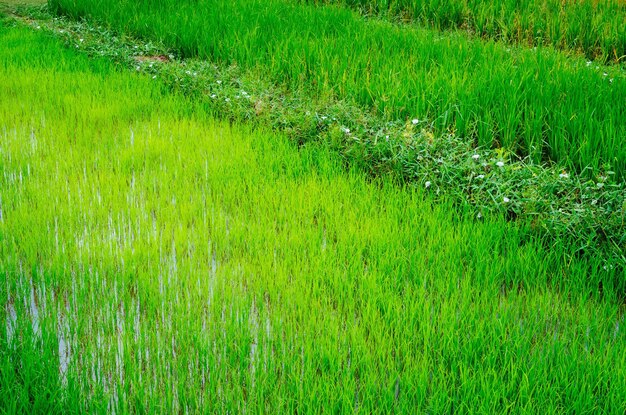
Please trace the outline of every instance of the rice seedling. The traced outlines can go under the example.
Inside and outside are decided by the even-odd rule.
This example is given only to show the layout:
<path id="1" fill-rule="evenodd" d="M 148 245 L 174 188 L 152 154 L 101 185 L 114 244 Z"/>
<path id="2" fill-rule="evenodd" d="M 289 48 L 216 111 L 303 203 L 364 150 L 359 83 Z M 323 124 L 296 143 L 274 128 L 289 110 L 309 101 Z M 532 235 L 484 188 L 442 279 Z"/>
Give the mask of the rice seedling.
<path id="1" fill-rule="evenodd" d="M 550 45 L 563 50 L 572 50 L 581 52 L 591 59 L 596 59 L 602 62 L 624 62 L 626 55 L 626 3 L 619 0 L 606 0 L 602 1 L 588 0 L 569 1 L 551 0 L 496 1 L 456 0 L 443 2 L 438 0 L 303 0 L 303 2 L 319 4 L 340 4 L 355 8 L 367 15 L 374 14 L 401 20 L 415 22 L 441 30 L 454 29 L 466 29 L 481 37 L 490 38 L 531 46 Z"/>
<path id="2" fill-rule="evenodd" d="M 118 2 L 50 0 L 51 10 L 76 17 L 90 17 L 122 31 L 160 40 L 185 56 L 194 56 L 258 71 L 274 82 L 295 90 L 306 90 L 315 96 L 334 96 L 353 100 L 362 106 L 391 120 L 430 119 L 439 133 L 449 132 L 482 146 L 503 147 L 514 153 L 530 156 L 535 162 L 556 160 L 579 172 L 586 167 L 600 168 L 606 163 L 623 178 L 626 164 L 626 148 L 622 145 L 626 132 L 625 116 L 626 78 L 622 67 L 605 67 L 560 53 L 549 47 L 529 49 L 510 47 L 497 42 L 469 39 L 461 33 L 444 33 L 412 27 L 394 25 L 380 20 L 365 21 L 354 12 L 336 7 L 318 7 L 281 0 L 212 2 L 200 1 Z"/>
<path id="3" fill-rule="evenodd" d="M 0 330 L 0 411 L 9 413 L 246 412 L 515 412 L 519 413 L 624 412 L 624 312 L 618 285 L 623 272 L 604 268 L 600 258 L 576 258 L 563 246 L 549 251 L 525 228 L 494 218 L 481 223 L 443 204 L 434 205 L 419 189 L 401 189 L 387 179 L 370 180 L 357 170 L 345 171 L 338 157 L 324 145 L 309 143 L 298 149 L 282 135 L 214 121 L 200 103 L 171 93 L 153 77 L 123 70 L 105 59 L 86 59 L 45 34 L 0 24 L 0 231 L 0 302 L 5 330 Z"/>

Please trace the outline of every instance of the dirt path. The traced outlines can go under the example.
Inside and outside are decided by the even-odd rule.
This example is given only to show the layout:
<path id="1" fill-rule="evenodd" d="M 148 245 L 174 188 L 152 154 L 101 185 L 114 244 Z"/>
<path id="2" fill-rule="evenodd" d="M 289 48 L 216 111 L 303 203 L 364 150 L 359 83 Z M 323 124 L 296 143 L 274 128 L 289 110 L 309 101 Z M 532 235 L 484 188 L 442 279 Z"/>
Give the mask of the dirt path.
<path id="1" fill-rule="evenodd" d="M 0 0 L 0 12 L 10 12 L 14 10 L 18 6 L 31 6 L 42 5 L 46 4 L 47 0 Z"/>

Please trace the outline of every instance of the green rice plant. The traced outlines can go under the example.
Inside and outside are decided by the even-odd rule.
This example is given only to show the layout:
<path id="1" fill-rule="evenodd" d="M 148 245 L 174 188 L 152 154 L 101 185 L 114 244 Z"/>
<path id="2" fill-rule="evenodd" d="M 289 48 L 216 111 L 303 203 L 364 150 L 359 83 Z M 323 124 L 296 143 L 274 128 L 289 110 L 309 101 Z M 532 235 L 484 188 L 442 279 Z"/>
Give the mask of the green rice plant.
<path id="1" fill-rule="evenodd" d="M 51 0 L 50 5 L 55 12 L 97 19 L 119 30 L 162 41 L 185 56 L 195 56 L 263 73 L 274 83 L 296 90 L 305 90 L 316 96 L 332 96 L 354 100 L 360 105 L 389 119 L 430 119 L 439 133 L 449 132 L 483 146 L 504 147 L 511 152 L 530 156 L 535 162 L 555 160 L 581 172 L 585 167 L 599 168 L 606 163 L 623 178 L 626 164 L 626 147 L 622 146 L 626 131 L 623 101 L 626 96 L 626 76 L 620 67 L 604 67 L 559 53 L 551 48 L 519 49 L 491 41 L 472 40 L 457 32 L 442 34 L 435 31 L 395 25 L 382 21 L 365 21 L 350 11 L 334 7 L 316 7 L 279 0 L 261 1 L 202 1 L 119 2 Z"/>
<path id="2" fill-rule="evenodd" d="M 608 166 L 598 170 L 587 169 L 585 175 L 577 175 L 561 165 L 546 166 L 534 163 L 529 158 L 521 159 L 506 151 L 477 148 L 468 142 L 451 134 L 433 135 L 431 121 L 419 120 L 387 122 L 351 103 L 327 97 L 316 99 L 297 91 L 287 91 L 268 82 L 262 74 L 242 70 L 234 66 L 217 65 L 198 59 L 177 59 L 170 50 L 157 43 L 118 35 L 98 25 L 53 17 L 43 10 L 29 10 L 27 17 L 17 18 L 31 27 L 63 39 L 67 47 L 95 56 L 106 56 L 134 71 L 146 73 L 174 90 L 201 101 L 204 108 L 216 117 L 255 126 L 267 126 L 284 134 L 300 146 L 308 142 L 326 143 L 339 154 L 347 165 L 355 167 L 373 177 L 386 176 L 405 185 L 422 187 L 437 198 L 475 212 L 477 218 L 503 215 L 510 220 L 525 222 L 531 219 L 535 233 L 543 235 L 547 248 L 555 238 L 576 245 L 581 252 L 603 258 L 607 267 L 626 267 L 626 225 L 626 190 Z"/>
<path id="3" fill-rule="evenodd" d="M 591 59 L 597 59 L 602 62 L 620 63 L 626 59 L 626 3 L 620 0 L 576 0 L 572 1 L 550 0 L 495 1 L 459 0 L 445 1 L 433 0 L 301 0 L 305 3 L 324 4 L 339 4 L 355 8 L 367 15 L 378 15 L 406 21 L 413 21 L 439 30 L 456 29 L 466 29 L 480 36 L 528 46 L 550 45 L 560 49 L 581 52 Z"/>
<path id="4" fill-rule="evenodd" d="M 283 136 L 213 120 L 198 102 L 170 93 L 153 77 L 121 69 L 107 60 L 82 57 L 45 34 L 0 24 L 0 220 L 0 308 L 5 330 L 0 330 L 0 411 L 10 413 L 191 413 L 414 412 L 624 413 L 624 314 L 619 283 L 624 271 L 605 269 L 601 258 L 573 256 L 566 243 L 549 250 L 525 228 L 496 218 L 480 222 L 444 204 L 433 204 L 421 190 L 400 188 L 386 178 L 371 180 L 358 170 L 345 171 L 340 159 L 324 145 L 309 143 L 298 149 Z"/>

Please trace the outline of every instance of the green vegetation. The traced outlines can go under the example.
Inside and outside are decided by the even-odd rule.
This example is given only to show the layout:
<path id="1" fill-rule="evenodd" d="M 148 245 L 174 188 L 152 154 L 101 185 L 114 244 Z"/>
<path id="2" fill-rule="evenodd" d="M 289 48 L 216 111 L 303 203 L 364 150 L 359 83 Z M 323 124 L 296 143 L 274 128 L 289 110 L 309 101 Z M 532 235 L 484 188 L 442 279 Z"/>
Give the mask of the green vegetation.
<path id="1" fill-rule="evenodd" d="M 607 267 L 626 267 L 626 227 L 626 190 L 611 170 L 588 171 L 584 178 L 568 171 L 562 166 L 538 165 L 499 149 L 476 148 L 469 142 L 449 134 L 434 136 L 429 121 L 419 120 L 389 122 L 363 110 L 353 103 L 325 98 L 313 99 L 300 91 L 287 91 L 268 82 L 262 74 L 232 66 L 218 65 L 195 59 L 176 59 L 173 52 L 149 40 L 140 40 L 111 32 L 100 26 L 83 21 L 78 22 L 62 18 L 54 18 L 45 12 L 32 10 L 22 20 L 32 27 L 63 39 L 67 47 L 83 51 L 92 56 L 107 57 L 135 71 L 148 74 L 171 88 L 197 100 L 214 116 L 234 122 L 244 122 L 250 125 L 268 127 L 283 134 L 299 145 L 310 142 L 326 143 L 340 156 L 346 165 L 358 168 L 372 177 L 387 176 L 405 185 L 426 189 L 432 195 L 468 212 L 473 210 L 477 218 L 502 215 L 522 222 L 531 221 L 536 234 L 546 236 L 546 245 L 554 240 L 577 246 L 579 251 L 605 259 Z"/>
<path id="2" fill-rule="evenodd" d="M 450 1 L 432 0 L 302 0 L 306 2 L 321 4 L 342 4 L 359 9 L 362 13 L 387 16 L 407 21 L 415 21 L 440 30 L 451 29 L 467 29 L 483 37 L 494 38 L 530 46 L 551 45 L 561 49 L 580 51 L 590 58 L 602 61 L 622 62 L 626 61 L 626 3 L 621 0 L 534 0 L 510 1 L 454 0 Z"/>
<path id="3" fill-rule="evenodd" d="M 460 33 L 446 33 L 394 25 L 383 21 L 363 21 L 356 13 L 335 7 L 318 7 L 279 0 L 214 2 L 210 1 L 144 1 L 134 2 L 87 0 L 51 0 L 50 5 L 55 12 L 100 20 L 120 31 L 160 40 L 185 56 L 195 56 L 256 71 L 274 83 L 318 97 L 332 96 L 352 100 L 389 120 L 417 118 L 431 122 L 437 134 L 448 132 L 480 146 L 502 147 L 515 154 L 529 155 L 534 162 L 556 160 L 571 170 L 581 171 L 587 166 L 615 171 L 621 179 L 626 172 L 626 147 L 622 144 L 626 133 L 625 111 L 626 75 L 621 67 L 600 67 L 581 59 L 573 59 L 550 48 L 521 49 L 479 39 L 469 40 Z"/>
<path id="4" fill-rule="evenodd" d="M 297 149 L 284 136 L 213 121 L 200 102 L 170 94 L 157 78 L 124 71 L 104 59 L 89 60 L 44 34 L 0 24 L 0 238 L 0 298 L 6 330 L 0 330 L 0 413 L 241 412 L 414 412 L 625 413 L 624 309 L 615 282 L 624 276 L 622 271 L 607 269 L 601 258 L 579 258 L 565 247 L 549 250 L 524 227 L 494 219 L 479 223 L 443 203 L 432 205 L 420 191 L 399 188 L 385 178 L 372 181 L 357 171 L 345 171 L 339 159 L 324 145 L 310 142 Z"/>

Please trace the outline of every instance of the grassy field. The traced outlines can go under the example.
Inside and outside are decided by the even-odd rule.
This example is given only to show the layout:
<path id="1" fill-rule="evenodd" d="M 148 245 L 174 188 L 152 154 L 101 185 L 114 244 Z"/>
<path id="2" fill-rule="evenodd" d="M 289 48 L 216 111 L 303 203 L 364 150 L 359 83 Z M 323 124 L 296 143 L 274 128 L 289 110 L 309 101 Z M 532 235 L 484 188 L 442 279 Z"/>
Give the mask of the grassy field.
<path id="1" fill-rule="evenodd" d="M 316 96 L 333 96 L 349 99 L 390 119 L 425 119 L 440 132 L 449 132 L 482 146 L 500 146 L 520 155 L 529 155 L 535 162 L 555 160 L 577 171 L 589 166 L 599 169 L 606 163 L 623 178 L 626 171 L 625 123 L 626 76 L 621 66 L 603 67 L 581 58 L 571 58 L 550 48 L 527 49 L 479 39 L 468 39 L 462 32 L 447 33 L 391 24 L 380 20 L 366 21 L 354 12 L 336 7 L 318 7 L 281 0 L 215 2 L 203 0 L 197 1 L 121 2 L 50 0 L 52 10 L 75 17 L 83 16 L 102 21 L 117 30 L 163 41 L 186 56 L 195 56 L 258 71 L 275 83 L 285 85 L 294 90 L 306 90 Z"/>
<path id="2" fill-rule="evenodd" d="M 609 282 L 624 276 L 604 267 L 600 258 L 579 259 L 566 249 L 548 250 L 523 227 L 500 220 L 478 222 L 443 203 L 434 205 L 419 191 L 399 188 L 384 177 L 373 182 L 357 171 L 345 171 L 339 159 L 323 145 L 310 144 L 298 149 L 281 135 L 213 121 L 197 102 L 169 93 L 157 79 L 120 69 L 104 59 L 90 60 L 44 34 L 0 24 L 0 203 L 0 292 L 5 330 L 0 330 L 0 413 L 198 413 L 202 412 L 273 413 L 315 412 L 625 413 L 624 303 Z"/>
<path id="3" fill-rule="evenodd" d="M 566 50 L 572 50 L 584 53 L 587 57 L 605 62 L 623 63 L 626 59 L 626 3 L 621 0 L 581 0 L 569 1 L 555 0 L 491 1 L 463 0 L 444 1 L 438 0 L 304 0 L 315 4 L 342 4 L 359 9 L 363 13 L 398 18 L 404 21 L 412 21 L 441 30 L 458 28 L 467 29 L 479 36 L 497 39 L 529 46 L 550 45 Z"/>

